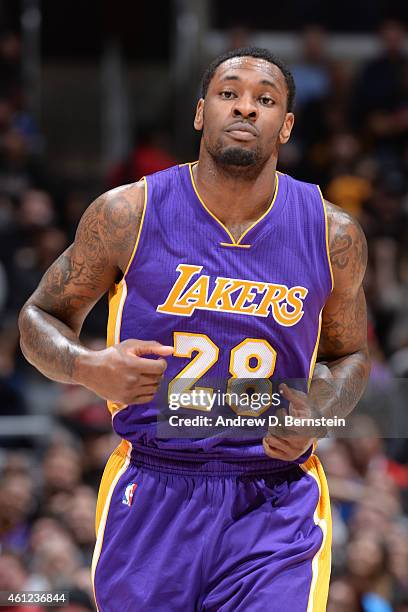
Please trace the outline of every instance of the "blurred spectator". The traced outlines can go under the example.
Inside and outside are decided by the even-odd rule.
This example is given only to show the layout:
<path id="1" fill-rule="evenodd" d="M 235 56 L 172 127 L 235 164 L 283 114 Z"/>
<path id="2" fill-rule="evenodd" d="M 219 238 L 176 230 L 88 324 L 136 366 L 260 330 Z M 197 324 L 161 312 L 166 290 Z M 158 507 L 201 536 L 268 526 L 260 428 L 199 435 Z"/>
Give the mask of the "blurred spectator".
<path id="1" fill-rule="evenodd" d="M 406 33 L 404 25 L 398 21 L 388 20 L 382 24 L 379 32 L 382 49 L 381 54 L 376 58 L 368 62 L 362 69 L 355 86 L 353 101 L 353 117 L 355 128 L 365 130 L 368 138 L 374 139 L 377 145 L 383 147 L 383 154 L 394 157 L 407 133 L 408 129 L 408 58 L 404 50 L 404 44 Z M 397 147 L 393 152 L 391 147 Z"/>
<path id="2" fill-rule="evenodd" d="M 119 185 L 133 182 L 148 174 L 163 170 L 177 163 L 176 159 L 168 152 L 167 134 L 162 130 L 151 126 L 141 128 L 137 135 L 137 143 L 126 160 L 111 170 L 107 179 L 108 187 L 113 188 Z"/>
<path id="3" fill-rule="evenodd" d="M 4 328 L 0 325 L 0 415 L 21 415 L 27 413 L 27 405 L 22 390 L 22 379 L 16 371 L 16 354 L 18 343 L 18 336 L 16 322 L 8 320 L 9 327 Z M 1 436 L 1 429 L 0 431 L 0 439 L 3 444 L 4 442 Z"/>
<path id="4" fill-rule="evenodd" d="M 21 44 L 19 36 L 14 32 L 9 31 L 0 35 L 0 97 L 7 97 L 12 100 L 19 95 L 21 86 Z"/>
<path id="5" fill-rule="evenodd" d="M 52 496 L 59 493 L 71 494 L 80 483 L 81 475 L 81 457 L 80 453 L 69 446 L 64 446 L 60 444 L 55 447 L 51 446 L 44 458 L 42 465 L 44 496 L 47 501 Z"/>
<path id="6" fill-rule="evenodd" d="M 337 578 L 331 582 L 328 604 L 327 608 L 327 612 L 361 612 L 361 608 L 358 595 L 353 586 L 345 579 Z"/>
<path id="7" fill-rule="evenodd" d="M 33 560 L 33 570 L 45 578 L 48 584 L 48 589 L 53 590 L 62 590 L 69 584 L 74 584 L 74 575 L 81 565 L 81 559 L 78 551 L 72 540 L 65 537 L 54 536 L 53 539 L 45 541 L 38 550 Z"/>
<path id="8" fill-rule="evenodd" d="M 347 565 L 351 578 L 351 582 L 361 598 L 363 610 L 369 612 L 392 612 L 391 602 L 392 598 L 392 581 L 388 566 L 388 555 L 385 542 L 379 532 L 360 531 L 349 544 L 347 550 Z"/>
<path id="9" fill-rule="evenodd" d="M 321 99 L 327 95 L 330 87 L 330 61 L 328 57 L 326 44 L 327 40 L 326 34 L 320 25 L 308 25 L 304 30 L 302 36 L 302 43 L 301 58 L 299 62 L 292 66 L 292 72 L 296 86 L 296 103 L 298 112 L 307 103 Z"/>
<path id="10" fill-rule="evenodd" d="M 0 591 L 7 592 L 17 592 L 33 590 L 36 586 L 31 581 L 29 573 L 20 556 L 10 552 L 5 552 L 0 555 Z M 20 606 L 2 606 L 2 612 L 43 612 L 42 606 L 31 605 L 27 606 L 22 605 Z"/>
<path id="11" fill-rule="evenodd" d="M 85 486 L 78 486 L 70 497 L 64 513 L 64 522 L 70 530 L 76 543 L 81 551 L 83 558 L 87 565 L 91 564 L 95 539 L 95 518 L 96 496 L 95 492 L 92 488 Z"/>
<path id="12" fill-rule="evenodd" d="M 23 552 L 26 548 L 28 543 L 30 526 L 30 517 L 34 511 L 35 499 L 33 492 L 33 484 L 27 474 L 13 474 L 7 475 L 0 480 L 0 551 L 2 547 L 18 552 Z"/>
<path id="13" fill-rule="evenodd" d="M 19 310 L 38 285 L 44 273 L 53 261 L 58 258 L 68 245 L 66 235 L 60 228 L 49 226 L 51 227 L 39 228 L 33 236 L 31 246 L 23 246 L 15 252 L 14 260 L 10 270 L 10 282 L 13 282 L 15 288 L 10 297 L 10 307 L 15 310 Z M 63 279 L 59 279 L 59 283 L 63 283 Z"/>
<path id="14" fill-rule="evenodd" d="M 29 144 L 24 137 L 23 133 L 14 127 L 10 127 L 3 134 L 0 143 L 0 191 L 4 194 L 11 196 L 18 197 L 22 195 L 27 188 L 34 187 L 44 186 L 46 182 L 44 171 L 39 161 L 30 151 Z"/>

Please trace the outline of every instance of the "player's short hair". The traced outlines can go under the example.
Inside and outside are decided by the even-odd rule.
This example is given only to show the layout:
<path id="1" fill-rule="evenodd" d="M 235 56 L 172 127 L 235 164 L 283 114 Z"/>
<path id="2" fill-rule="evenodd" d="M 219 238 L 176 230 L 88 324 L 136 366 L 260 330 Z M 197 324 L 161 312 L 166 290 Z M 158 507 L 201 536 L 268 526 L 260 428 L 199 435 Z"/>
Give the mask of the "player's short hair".
<path id="1" fill-rule="evenodd" d="M 287 100 L 287 112 L 293 112 L 296 89 L 293 76 L 286 64 L 267 49 L 263 48 L 250 46 L 236 49 L 221 54 L 212 61 L 203 74 L 201 86 L 201 97 L 205 98 L 211 81 L 218 67 L 227 60 L 237 57 L 250 57 L 262 59 L 278 67 L 282 73 L 285 79 L 288 91 Z"/>

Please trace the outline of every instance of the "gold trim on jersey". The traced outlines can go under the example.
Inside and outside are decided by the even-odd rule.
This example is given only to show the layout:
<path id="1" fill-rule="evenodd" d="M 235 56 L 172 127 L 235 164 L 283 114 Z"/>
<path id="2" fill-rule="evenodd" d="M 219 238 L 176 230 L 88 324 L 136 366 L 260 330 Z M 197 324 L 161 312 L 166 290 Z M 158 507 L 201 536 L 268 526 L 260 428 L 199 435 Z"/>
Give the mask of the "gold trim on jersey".
<path id="1" fill-rule="evenodd" d="M 131 256 L 127 265 L 124 273 L 124 277 L 125 277 L 134 259 L 139 243 L 145 216 L 147 204 L 148 194 L 147 180 L 145 176 L 140 179 L 144 181 L 144 199 L 143 210 L 139 227 L 136 238 L 134 247 Z"/>
<path id="2" fill-rule="evenodd" d="M 243 244 L 234 244 L 221 242 L 220 244 L 221 246 L 232 247 L 249 248 L 253 245 Z"/>
<path id="3" fill-rule="evenodd" d="M 330 256 L 329 241 L 329 236 L 328 219 L 326 202 L 324 198 L 321 190 L 319 185 L 317 185 L 321 198 L 324 212 L 325 220 L 325 233 L 326 251 L 329 268 L 330 272 L 331 280 L 331 293 L 334 288 L 334 278 L 331 260 Z"/>
<path id="4" fill-rule="evenodd" d="M 310 388 L 316 361 L 317 357 L 320 338 L 322 322 L 322 309 L 319 314 L 319 318 L 317 335 L 316 340 L 315 346 L 313 351 L 310 363 L 309 371 L 308 384 L 308 391 Z"/>
<path id="5" fill-rule="evenodd" d="M 109 292 L 109 309 L 107 329 L 107 347 L 120 343 L 120 335 L 123 310 L 127 296 L 127 288 L 126 277 L 131 265 L 134 260 L 139 243 L 142 229 L 144 222 L 147 204 L 148 194 L 147 182 L 146 177 L 143 177 L 144 185 L 144 202 L 142 215 L 133 250 L 121 281 L 113 286 Z M 109 411 L 113 415 L 119 410 L 124 408 L 126 405 L 114 402 L 108 400 L 107 403 Z"/>
<path id="6" fill-rule="evenodd" d="M 251 229 L 252 229 L 269 213 L 273 206 L 277 196 L 279 187 L 279 181 L 278 174 L 275 173 L 276 178 L 275 191 L 272 200 L 267 209 L 261 216 L 246 229 L 237 241 L 236 241 L 231 233 L 218 217 L 207 207 L 200 195 L 196 186 L 193 174 L 193 166 L 198 162 L 191 162 L 189 165 L 190 176 L 192 185 L 199 201 L 207 212 L 223 229 L 227 234 L 231 240 L 231 244 L 223 243 L 219 243 L 223 246 L 243 246 L 244 248 L 248 248 L 252 245 L 241 245 L 241 242 Z"/>

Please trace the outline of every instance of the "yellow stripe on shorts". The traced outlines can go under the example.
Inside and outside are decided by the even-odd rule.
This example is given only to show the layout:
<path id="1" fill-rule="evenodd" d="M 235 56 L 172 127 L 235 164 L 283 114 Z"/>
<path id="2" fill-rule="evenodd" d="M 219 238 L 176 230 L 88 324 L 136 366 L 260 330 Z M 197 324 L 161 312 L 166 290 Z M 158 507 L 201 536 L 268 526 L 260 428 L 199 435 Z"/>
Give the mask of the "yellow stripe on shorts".
<path id="1" fill-rule="evenodd" d="M 319 489 L 319 499 L 314 514 L 314 521 L 321 529 L 323 533 L 323 540 L 320 548 L 314 557 L 312 563 L 312 579 L 308 603 L 307 612 L 326 612 L 329 587 L 331 566 L 331 553 L 332 527 L 330 505 L 329 492 L 327 483 L 323 468 L 317 456 L 312 454 L 307 461 L 300 466 L 303 470 L 317 482 Z"/>
<path id="2" fill-rule="evenodd" d="M 99 489 L 96 511 L 95 525 L 96 531 L 96 542 L 92 562 L 92 582 L 95 600 L 96 603 L 95 587 L 94 583 L 96 567 L 101 553 L 103 543 L 105 527 L 109 510 L 110 502 L 117 483 L 128 467 L 130 462 L 130 457 L 132 446 L 130 442 L 122 440 L 118 447 L 112 453 L 105 467 Z"/>

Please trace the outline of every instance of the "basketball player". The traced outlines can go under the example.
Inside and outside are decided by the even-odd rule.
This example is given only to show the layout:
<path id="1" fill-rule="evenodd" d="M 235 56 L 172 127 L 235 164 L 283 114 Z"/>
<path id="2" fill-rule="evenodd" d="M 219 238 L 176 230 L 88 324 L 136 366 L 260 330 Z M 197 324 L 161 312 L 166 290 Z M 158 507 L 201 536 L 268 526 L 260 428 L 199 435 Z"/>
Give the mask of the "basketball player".
<path id="1" fill-rule="evenodd" d="M 276 171 L 279 147 L 289 140 L 293 124 L 294 82 L 288 69 L 266 50 L 247 47 L 217 58 L 206 71 L 193 126 L 202 133 L 199 162 L 173 167 L 102 195 L 90 206 L 81 219 L 74 242 L 49 269 L 20 314 L 21 344 L 27 359 L 52 380 L 83 385 L 108 400 L 115 431 L 124 439 L 109 459 L 102 479 L 97 508 L 97 540 L 93 564 L 95 597 L 100 612 L 284 611 L 325 610 L 329 581 L 331 528 L 327 484 L 310 435 L 265 435 L 264 439 L 211 436 L 197 439 L 161 438 L 157 435 L 158 389 L 165 370 L 168 389 L 200 390 L 212 378 L 222 377 L 230 389 L 236 378 L 301 378 L 307 382 L 303 391 L 284 384 L 280 389 L 293 414 L 334 414 L 343 418 L 357 403 L 365 387 L 369 369 L 366 340 L 366 310 L 362 284 L 366 261 L 366 242 L 358 225 L 343 211 L 324 201 L 317 186 L 300 182 Z M 84 347 L 78 337 L 89 310 L 109 290 L 108 349 L 96 351 Z M 318 378 L 312 378 L 318 351 L 336 384 L 322 397 Z"/>

